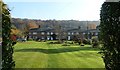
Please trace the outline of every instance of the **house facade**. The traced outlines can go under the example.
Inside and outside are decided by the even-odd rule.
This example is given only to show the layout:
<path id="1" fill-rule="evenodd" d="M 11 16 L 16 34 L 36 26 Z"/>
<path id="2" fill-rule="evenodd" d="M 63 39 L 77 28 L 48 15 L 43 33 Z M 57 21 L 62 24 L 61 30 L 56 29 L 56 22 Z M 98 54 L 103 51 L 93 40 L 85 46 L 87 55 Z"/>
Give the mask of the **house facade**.
<path id="1" fill-rule="evenodd" d="M 35 40 L 37 39 L 44 40 L 56 40 L 60 39 L 65 40 L 73 40 L 75 36 L 76 37 L 79 39 L 84 38 L 86 38 L 91 39 L 93 35 L 94 36 L 98 36 L 99 32 L 99 30 L 97 29 L 83 30 L 85 31 L 78 29 L 80 28 L 76 29 L 78 28 L 74 29 L 64 29 L 58 30 L 51 28 L 46 28 L 48 29 L 42 28 L 33 28 L 35 29 L 30 29 L 29 32 L 28 36 L 30 37 L 28 38 L 31 38 Z"/>

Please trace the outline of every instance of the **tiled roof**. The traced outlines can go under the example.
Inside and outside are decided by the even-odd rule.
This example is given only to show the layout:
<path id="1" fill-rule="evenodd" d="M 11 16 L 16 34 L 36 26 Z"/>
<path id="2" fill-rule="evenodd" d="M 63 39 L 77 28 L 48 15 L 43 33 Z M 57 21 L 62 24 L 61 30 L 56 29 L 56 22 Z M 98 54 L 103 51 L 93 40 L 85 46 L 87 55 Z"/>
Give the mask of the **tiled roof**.
<path id="1" fill-rule="evenodd" d="M 91 30 L 87 30 L 83 31 L 84 33 L 91 32 L 100 32 L 99 29 L 89 29 Z"/>
<path id="2" fill-rule="evenodd" d="M 97 29 L 84 30 L 78 29 L 77 28 L 71 29 L 70 28 L 66 29 L 62 28 L 64 29 L 61 29 L 61 31 L 68 32 L 86 32 L 84 33 L 89 32 L 99 32 L 99 30 Z M 57 30 L 58 29 L 48 28 L 33 28 L 35 29 L 30 29 L 30 31 L 45 32 L 53 32 Z"/>

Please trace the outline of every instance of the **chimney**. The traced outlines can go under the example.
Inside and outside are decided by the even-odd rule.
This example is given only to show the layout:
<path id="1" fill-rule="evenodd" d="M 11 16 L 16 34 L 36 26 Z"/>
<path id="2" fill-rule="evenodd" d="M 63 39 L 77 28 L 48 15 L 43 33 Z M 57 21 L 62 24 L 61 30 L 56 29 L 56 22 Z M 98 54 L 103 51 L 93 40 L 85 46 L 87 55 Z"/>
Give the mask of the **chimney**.
<path id="1" fill-rule="evenodd" d="M 40 25 L 37 27 L 40 28 Z"/>
<path id="2" fill-rule="evenodd" d="M 78 26 L 78 29 L 81 29 L 81 26 Z"/>

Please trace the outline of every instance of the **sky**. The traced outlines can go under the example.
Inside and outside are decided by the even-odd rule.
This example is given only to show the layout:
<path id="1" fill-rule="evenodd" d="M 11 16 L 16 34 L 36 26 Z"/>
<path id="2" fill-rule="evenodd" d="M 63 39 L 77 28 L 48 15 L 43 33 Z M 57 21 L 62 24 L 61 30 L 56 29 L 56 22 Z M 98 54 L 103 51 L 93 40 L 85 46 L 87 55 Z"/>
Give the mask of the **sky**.
<path id="1" fill-rule="evenodd" d="M 95 21 L 100 19 L 100 11 L 101 7 L 105 0 L 4 0 L 4 1 L 8 6 L 11 11 L 9 12 L 11 12 L 11 16 L 15 18 L 22 18 L 35 19 L 48 20 L 52 19 L 51 20 L 55 19 L 58 20 L 74 20 L 87 21 L 85 20 L 91 21 Z"/>

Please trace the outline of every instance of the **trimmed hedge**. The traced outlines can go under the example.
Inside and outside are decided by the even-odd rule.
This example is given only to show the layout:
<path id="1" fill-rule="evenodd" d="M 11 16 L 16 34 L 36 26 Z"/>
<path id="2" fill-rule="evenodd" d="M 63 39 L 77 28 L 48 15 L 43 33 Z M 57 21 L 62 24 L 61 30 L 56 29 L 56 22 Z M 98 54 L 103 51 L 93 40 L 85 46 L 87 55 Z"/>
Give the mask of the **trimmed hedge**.
<path id="1" fill-rule="evenodd" d="M 101 20 L 100 27 L 100 34 L 101 38 L 100 36 L 102 43 L 103 41 L 103 45 L 101 53 L 103 54 L 102 58 L 103 58 L 105 64 L 105 68 L 108 70 L 120 70 L 120 2 L 113 2 L 115 3 L 111 2 L 105 2 L 102 6 L 101 10 L 101 14 L 100 15 L 101 19 L 99 20 Z"/>
<path id="2" fill-rule="evenodd" d="M 7 5 L 0 1 L 0 3 L 2 6 L 2 39 L 3 37 L 2 46 L 2 70 L 13 70 L 13 69 L 15 66 L 15 62 L 13 60 L 13 47 L 12 47 L 14 42 L 10 39 L 11 25 L 10 13 L 8 7 L 7 9 Z"/>

